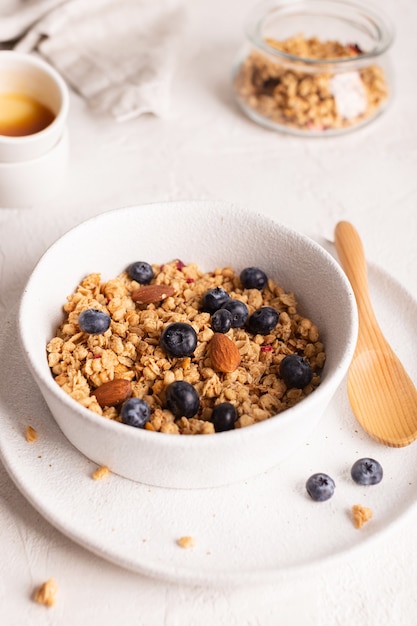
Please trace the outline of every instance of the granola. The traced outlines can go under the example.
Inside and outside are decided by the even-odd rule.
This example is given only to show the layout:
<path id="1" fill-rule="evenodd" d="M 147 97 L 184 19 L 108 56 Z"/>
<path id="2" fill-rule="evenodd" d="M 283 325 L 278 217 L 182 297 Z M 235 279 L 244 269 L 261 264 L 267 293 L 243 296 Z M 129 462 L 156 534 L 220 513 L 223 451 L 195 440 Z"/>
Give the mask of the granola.
<path id="1" fill-rule="evenodd" d="M 54 578 L 49 578 L 46 582 L 42 583 L 39 587 L 35 589 L 33 596 L 34 601 L 45 606 L 50 607 L 55 604 L 55 597 L 58 590 L 58 586 Z"/>
<path id="2" fill-rule="evenodd" d="M 245 427 L 267 419 L 294 405 L 311 393 L 320 383 L 320 375 L 326 356 L 317 326 L 298 312 L 296 297 L 270 279 L 262 290 L 243 288 L 238 274 L 230 267 L 218 268 L 211 272 L 202 272 L 195 263 L 185 264 L 176 260 L 163 265 L 153 265 L 154 277 L 151 284 L 170 285 L 175 292 L 160 301 L 146 304 L 135 302 L 131 295 L 141 287 L 125 271 L 115 278 L 103 282 L 99 273 L 92 273 L 85 277 L 63 306 L 65 318 L 47 345 L 48 362 L 56 382 L 69 395 L 88 409 L 106 418 L 120 421 L 120 406 L 100 406 L 94 393 L 102 384 L 118 379 L 130 380 L 132 397 L 142 398 L 150 405 L 151 414 L 145 430 L 176 434 L 209 434 L 215 432 L 210 418 L 214 406 L 222 402 L 233 403 L 239 415 L 234 428 Z M 201 310 L 202 294 L 216 287 L 224 288 L 233 298 L 246 303 L 250 314 L 263 305 L 275 308 L 279 315 L 277 326 L 268 335 L 252 334 L 245 328 L 231 328 L 226 334 L 237 345 L 241 358 L 239 366 L 232 372 L 224 373 L 216 370 L 211 362 L 209 346 L 214 333 L 210 324 L 210 314 Z M 181 358 L 169 356 L 160 347 L 160 337 L 165 327 L 172 322 L 185 322 L 191 324 L 197 334 L 197 345 L 193 355 Z M 200 397 L 200 409 L 194 417 L 176 417 L 164 406 L 164 391 L 171 382 L 183 380 L 194 386 Z M 285 356 L 294 352 L 302 356 L 309 362 L 313 372 L 312 380 L 304 389 L 287 388 L 279 373 L 280 363 Z M 111 325 L 104 333 L 95 335 L 82 332 L 77 323 L 80 312 L 91 307 L 111 315 Z"/>
<path id="3" fill-rule="evenodd" d="M 189 549 L 195 547 L 196 543 L 195 538 L 191 536 L 182 536 L 177 540 L 177 544 L 182 548 L 185 549 Z"/>
<path id="4" fill-rule="evenodd" d="M 235 77 L 234 86 L 238 97 L 243 104 L 259 115 L 273 123 L 306 131 L 316 131 L 332 129 L 340 129 L 355 125 L 368 118 L 373 116 L 388 99 L 389 91 L 384 71 L 378 64 L 363 65 L 360 69 L 337 72 L 329 66 L 325 68 L 325 61 L 332 59 L 355 59 L 364 53 L 356 44 L 343 45 L 336 41 L 322 41 L 316 37 L 305 38 L 301 33 L 282 41 L 269 38 L 265 41 L 270 47 L 298 58 L 324 62 L 319 70 L 313 70 L 300 62 L 293 61 L 284 63 L 257 50 L 252 50 L 242 63 Z"/>
<path id="5" fill-rule="evenodd" d="M 103 465 L 101 466 L 100 466 L 93 472 L 92 477 L 95 480 L 101 480 L 108 476 L 110 473 L 109 467 Z"/>
<path id="6" fill-rule="evenodd" d="M 37 441 L 38 437 L 38 434 L 35 428 L 34 429 L 31 425 L 27 425 L 26 427 L 25 434 L 26 441 L 29 443 L 33 443 Z"/>
<path id="7" fill-rule="evenodd" d="M 373 513 L 371 509 L 358 504 L 352 506 L 352 511 L 353 523 L 355 528 L 360 529 L 368 521 L 373 517 Z"/>

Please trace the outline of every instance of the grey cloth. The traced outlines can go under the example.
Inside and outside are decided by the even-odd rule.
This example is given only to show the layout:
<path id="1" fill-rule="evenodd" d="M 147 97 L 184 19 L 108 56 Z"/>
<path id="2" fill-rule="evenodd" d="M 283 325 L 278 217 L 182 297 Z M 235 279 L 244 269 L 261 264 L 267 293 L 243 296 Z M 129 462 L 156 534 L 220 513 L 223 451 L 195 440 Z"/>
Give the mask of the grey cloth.
<path id="1" fill-rule="evenodd" d="M 185 21 L 185 11 L 181 0 L 69 0 L 53 10 L 36 23 L 18 43 L 14 49 L 22 51 L 36 51 L 52 64 L 78 93 L 83 96 L 94 111 L 108 113 L 121 122 L 146 113 L 151 113 L 163 117 L 169 113 L 171 87 L 177 60 L 180 40 L 184 33 Z"/>

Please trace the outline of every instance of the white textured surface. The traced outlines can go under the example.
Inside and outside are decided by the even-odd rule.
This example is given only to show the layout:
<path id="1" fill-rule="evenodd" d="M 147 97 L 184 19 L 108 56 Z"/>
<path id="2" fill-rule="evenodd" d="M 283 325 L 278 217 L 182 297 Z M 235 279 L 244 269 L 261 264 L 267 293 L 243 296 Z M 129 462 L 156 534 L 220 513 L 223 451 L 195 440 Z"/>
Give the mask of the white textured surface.
<path id="1" fill-rule="evenodd" d="M 237 112 L 229 87 L 229 69 L 241 41 L 241 28 L 246 11 L 253 3 L 248 0 L 229 0 L 226 11 L 224 2 L 196 0 L 188 3 L 189 25 L 182 52 L 182 64 L 174 88 L 172 118 L 163 121 L 147 116 L 120 126 L 88 114 L 84 103 L 72 93 L 69 124 L 71 151 L 69 175 L 63 192 L 27 210 L 0 209 L 0 309 L 4 326 L 34 265 L 47 246 L 70 227 L 90 216 L 118 206 L 164 200 L 207 198 L 244 204 L 296 227 L 320 242 L 331 232 L 337 218 L 351 219 L 363 237 L 368 257 L 397 278 L 417 297 L 417 228 L 416 205 L 417 128 L 415 121 L 417 39 L 415 33 L 417 6 L 412 0 L 378 1 L 394 21 L 397 37 L 391 54 L 396 75 L 396 98 L 385 115 L 364 130 L 338 139 L 306 140 L 281 136 L 257 127 Z M 302 625 L 349 626 L 358 622 L 372 626 L 414 626 L 417 607 L 417 547 L 416 512 L 364 552 L 357 552 L 331 572 L 324 566 L 312 576 L 259 586 L 244 585 L 234 589 L 184 586 L 158 581 L 119 568 L 77 546 L 40 517 L 16 489 L 3 467 L 0 471 L 0 613 L 2 624 L 65 625 L 79 624 L 176 625 Z M 51 575 L 57 579 L 60 589 L 56 606 L 52 610 L 35 605 L 29 600 L 34 587 Z M 17 381 L 5 398 L 25 394 L 25 381 Z M 1 352 L 1 369 L 7 368 L 8 355 Z"/>

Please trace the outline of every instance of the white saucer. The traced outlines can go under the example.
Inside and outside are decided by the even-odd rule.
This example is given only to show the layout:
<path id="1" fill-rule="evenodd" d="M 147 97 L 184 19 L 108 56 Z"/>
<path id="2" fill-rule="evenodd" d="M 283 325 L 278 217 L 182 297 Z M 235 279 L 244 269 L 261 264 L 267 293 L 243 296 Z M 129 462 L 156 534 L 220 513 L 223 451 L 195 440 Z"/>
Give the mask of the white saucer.
<path id="1" fill-rule="evenodd" d="M 112 474 L 98 482 L 90 477 L 96 466 L 85 458 L 68 443 L 52 418 L 27 370 L 17 346 L 14 320 L 9 321 L 1 342 L 2 374 L 0 381 L 0 453 L 5 467 L 21 492 L 51 524 L 85 548 L 117 564 L 140 573 L 179 583 L 218 585 L 268 582 L 312 572 L 318 564 L 333 564 L 360 548 L 371 545 L 376 538 L 384 541 L 384 533 L 413 509 L 417 499 L 416 443 L 401 449 L 387 448 L 372 441 L 358 426 L 349 407 L 344 383 L 338 391 L 317 430 L 292 457 L 270 472 L 241 484 L 210 490 L 169 490 L 147 487 Z M 378 268 L 370 266 L 371 294 L 380 324 L 413 379 L 417 382 L 417 361 L 415 357 L 417 303 L 398 283 Z M 350 479 L 350 468 L 354 461 L 363 456 L 375 457 L 384 467 L 384 479 L 379 485 L 362 488 Z M 332 500 L 316 504 L 306 494 L 304 485 L 307 478 L 317 470 L 330 474 L 337 484 Z M 360 531 L 354 527 L 350 515 L 351 506 L 358 503 L 373 509 L 373 517 Z M 195 547 L 187 550 L 179 547 L 175 541 L 185 534 L 195 537 Z M 37 443 L 27 444 L 24 434 L 28 423 L 38 431 Z"/>
<path id="2" fill-rule="evenodd" d="M 64 183 L 69 161 L 69 139 L 68 132 L 66 129 L 62 136 L 51 150 L 42 156 L 31 160 L 11 163 L 0 162 L 0 208 L 31 208 L 37 204 L 41 204 L 48 199 L 59 192 Z"/>

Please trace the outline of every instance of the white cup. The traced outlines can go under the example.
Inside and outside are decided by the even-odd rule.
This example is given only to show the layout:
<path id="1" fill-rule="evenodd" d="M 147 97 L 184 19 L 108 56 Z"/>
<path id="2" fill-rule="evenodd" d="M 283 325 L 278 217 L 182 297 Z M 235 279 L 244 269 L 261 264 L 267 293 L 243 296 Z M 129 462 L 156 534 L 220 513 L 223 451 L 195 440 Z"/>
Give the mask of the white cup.
<path id="1" fill-rule="evenodd" d="M 68 150 L 67 123 L 69 107 L 69 93 L 66 84 L 57 71 L 41 58 L 28 53 L 2 50 L 0 54 L 0 124 L 2 112 L 1 98 L 18 97 L 47 108 L 51 114 L 51 119 L 45 127 L 28 134 L 8 134 L 7 122 L 0 126 L 0 206 L 5 207 L 29 206 L 45 196 L 61 181 L 67 161 Z M 14 104 L 7 110 L 14 115 Z M 6 116 L 6 108 L 4 104 L 2 115 Z"/>

